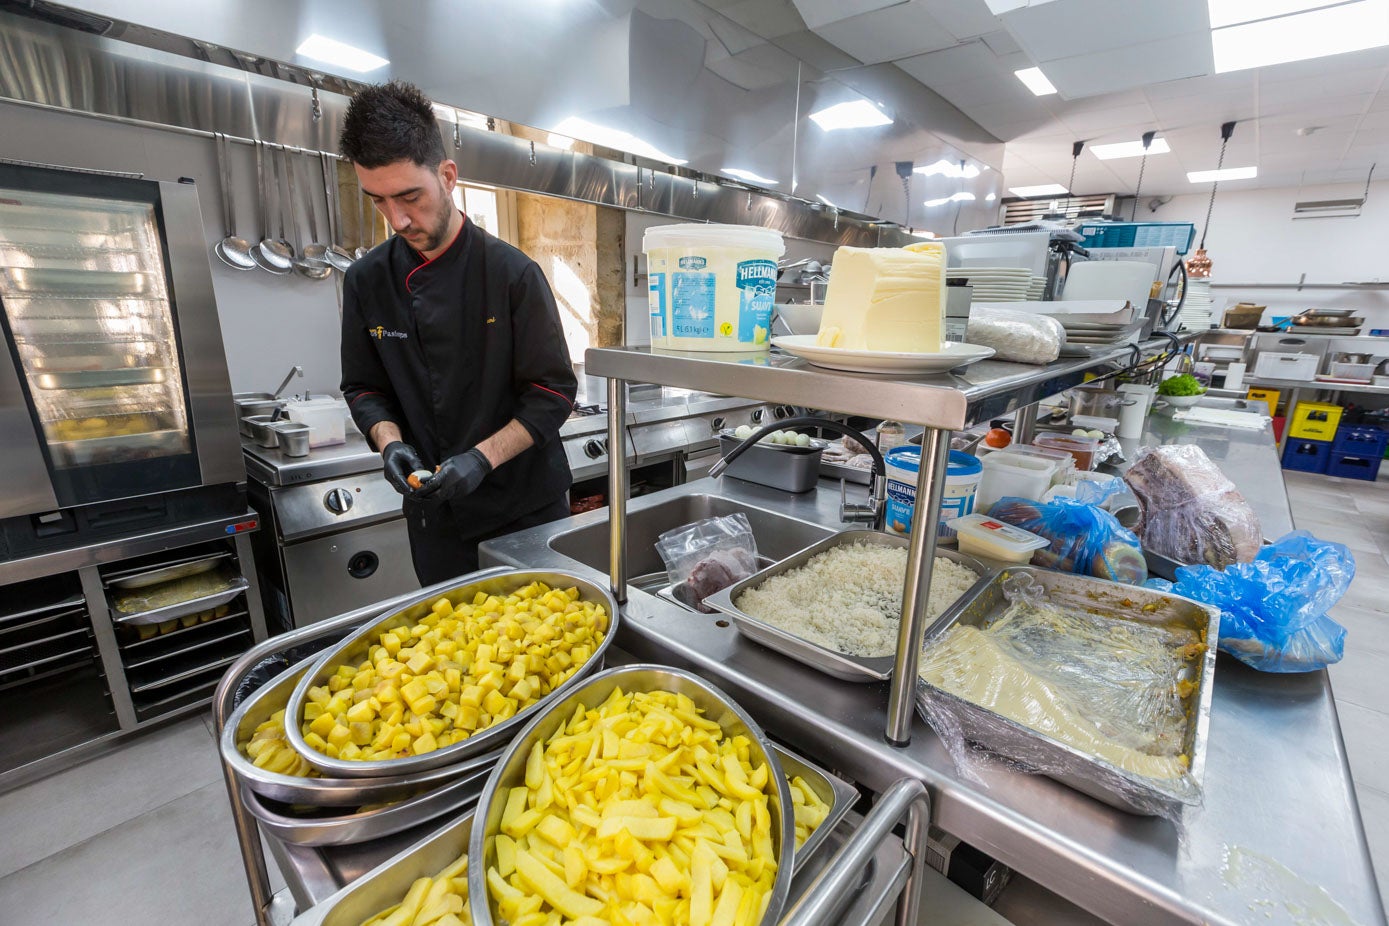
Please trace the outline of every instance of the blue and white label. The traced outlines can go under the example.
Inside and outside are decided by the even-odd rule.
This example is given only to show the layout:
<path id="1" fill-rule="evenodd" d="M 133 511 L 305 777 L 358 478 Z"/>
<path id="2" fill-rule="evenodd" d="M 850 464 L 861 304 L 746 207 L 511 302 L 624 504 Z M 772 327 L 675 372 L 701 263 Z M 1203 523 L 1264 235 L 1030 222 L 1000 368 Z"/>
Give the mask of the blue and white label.
<path id="1" fill-rule="evenodd" d="M 738 340 L 745 343 L 762 344 L 767 341 L 774 303 L 777 278 L 777 268 L 775 262 L 768 260 L 749 260 L 737 263 L 736 282 L 739 292 L 739 311 Z"/>
<path id="2" fill-rule="evenodd" d="M 916 498 L 916 485 L 890 479 L 887 481 L 886 498 L 886 525 L 889 530 L 901 534 L 910 533 Z"/>
<path id="3" fill-rule="evenodd" d="M 671 336 L 678 338 L 713 338 L 715 333 L 716 277 L 715 273 L 677 272 L 672 275 L 670 291 L 671 319 Z M 682 258 L 680 262 L 683 266 L 687 260 L 698 260 L 702 262 L 703 258 Z"/>
<path id="4" fill-rule="evenodd" d="M 666 327 L 667 309 L 667 275 L 663 272 L 649 273 L 649 298 L 650 332 L 652 339 L 667 337 Z"/>

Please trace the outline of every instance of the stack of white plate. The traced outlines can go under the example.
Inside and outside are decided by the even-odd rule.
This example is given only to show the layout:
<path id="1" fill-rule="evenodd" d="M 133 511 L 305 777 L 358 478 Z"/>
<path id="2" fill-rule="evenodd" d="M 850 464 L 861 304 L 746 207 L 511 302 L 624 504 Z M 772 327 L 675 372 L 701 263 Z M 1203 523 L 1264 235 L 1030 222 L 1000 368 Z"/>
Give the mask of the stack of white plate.
<path id="1" fill-rule="evenodd" d="M 1136 321 L 1123 324 L 1076 322 L 1068 322 L 1064 324 L 1067 342 L 1073 344 L 1110 345 L 1132 341 L 1143 325 L 1143 318 Z"/>
<path id="2" fill-rule="evenodd" d="M 1046 283 L 1046 277 L 1034 275 L 1028 285 L 1026 297 L 1027 301 L 1041 301 L 1044 295 Z"/>
<path id="3" fill-rule="evenodd" d="M 956 267 L 947 269 L 947 279 L 967 279 L 972 289 L 972 301 L 976 303 L 983 302 L 1014 302 L 1026 300 L 1033 276 L 1029 269 L 1013 267 Z"/>
<path id="4" fill-rule="evenodd" d="M 1189 330 L 1203 330 L 1212 327 L 1214 304 L 1210 279 L 1188 280 L 1186 288 L 1186 298 L 1178 317 L 1179 328 Z"/>

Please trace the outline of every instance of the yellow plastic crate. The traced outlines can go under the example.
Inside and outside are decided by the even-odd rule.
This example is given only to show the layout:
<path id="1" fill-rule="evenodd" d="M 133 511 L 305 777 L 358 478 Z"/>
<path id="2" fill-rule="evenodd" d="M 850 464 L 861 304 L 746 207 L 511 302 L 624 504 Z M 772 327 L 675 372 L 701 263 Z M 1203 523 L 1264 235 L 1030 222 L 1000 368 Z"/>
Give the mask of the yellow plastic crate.
<path id="1" fill-rule="evenodd" d="M 1296 407 L 1289 421 L 1289 437 L 1315 440 L 1330 441 L 1334 439 L 1343 410 L 1340 406 L 1327 403 L 1307 402 L 1299 402 Z"/>
<path id="2" fill-rule="evenodd" d="M 1281 390 L 1251 387 L 1247 391 L 1246 399 L 1266 402 L 1270 417 L 1276 416 Z"/>

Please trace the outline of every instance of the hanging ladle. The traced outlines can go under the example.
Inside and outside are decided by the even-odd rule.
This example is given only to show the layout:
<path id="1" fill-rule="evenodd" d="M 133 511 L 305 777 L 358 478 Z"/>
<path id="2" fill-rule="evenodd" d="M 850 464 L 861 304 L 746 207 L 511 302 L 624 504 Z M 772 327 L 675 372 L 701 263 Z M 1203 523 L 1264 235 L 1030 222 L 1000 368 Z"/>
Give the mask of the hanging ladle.
<path id="1" fill-rule="evenodd" d="M 325 256 L 326 260 L 335 269 L 344 273 L 353 262 L 353 256 L 338 243 L 341 239 L 341 217 L 336 178 L 336 170 L 327 152 L 319 151 L 319 157 L 324 181 L 326 213 L 329 227 L 329 243 Z"/>
<path id="2" fill-rule="evenodd" d="M 234 212 L 232 199 L 231 180 L 228 163 L 228 143 L 224 133 L 216 132 L 215 137 L 222 201 L 224 224 L 226 236 L 214 245 L 214 252 L 219 259 L 232 268 L 242 270 L 254 270 L 257 265 L 251 253 L 251 243 L 245 239 L 237 236 L 234 230 Z"/>
<path id="3" fill-rule="evenodd" d="M 261 216 L 261 229 L 262 239 L 251 252 L 258 265 L 269 272 L 281 275 L 289 273 L 293 265 L 293 254 L 285 243 L 270 236 L 270 213 L 271 209 L 267 186 L 265 181 L 263 155 L 265 143 L 257 138 L 255 144 L 258 185 L 262 207 Z M 273 172 L 274 166 L 272 157 L 271 167 Z"/>

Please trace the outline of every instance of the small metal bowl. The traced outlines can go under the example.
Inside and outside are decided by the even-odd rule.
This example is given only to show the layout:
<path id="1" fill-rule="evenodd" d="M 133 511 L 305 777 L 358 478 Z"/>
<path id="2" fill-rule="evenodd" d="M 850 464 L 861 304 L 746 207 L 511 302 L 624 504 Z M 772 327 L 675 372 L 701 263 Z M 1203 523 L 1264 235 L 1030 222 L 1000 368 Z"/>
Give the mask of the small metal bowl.
<path id="1" fill-rule="evenodd" d="M 635 664 L 599 673 L 559 698 L 553 700 L 516 736 L 490 776 L 477 806 L 469 842 L 469 904 L 475 926 L 494 926 L 498 921 L 493 915 L 485 872 L 496 862 L 495 839 L 510 788 L 524 782 L 527 760 L 533 744 L 544 741 L 569 720 L 580 703 L 591 708 L 601 703 L 618 687 L 625 692 L 663 690 L 687 695 L 708 719 L 718 722 L 727 735 L 745 735 L 751 743 L 752 760 L 766 763 L 776 787 L 769 803 L 778 868 L 761 924 L 776 924 L 789 895 L 795 861 L 794 818 L 789 785 L 773 744 L 749 714 L 717 688 L 689 672 L 663 666 Z"/>
<path id="2" fill-rule="evenodd" d="M 308 456 L 310 451 L 310 443 L 311 427 L 305 424 L 292 421 L 273 421 L 269 427 L 273 429 L 278 436 L 278 444 L 280 449 L 286 456 L 299 458 Z"/>
<path id="3" fill-rule="evenodd" d="M 278 434 L 271 426 L 274 420 L 271 414 L 246 416 L 241 419 L 242 423 L 248 430 L 248 434 L 259 447 L 272 449 L 278 446 Z"/>
<path id="4" fill-rule="evenodd" d="M 286 733 L 292 747 L 323 773 L 340 778 L 371 778 L 412 774 L 445 766 L 452 768 L 465 761 L 505 746 L 522 726 L 546 706 L 580 685 L 583 679 L 599 669 L 620 625 L 620 610 L 606 587 L 572 574 L 546 570 L 511 570 L 469 582 L 446 591 L 421 593 L 400 609 L 381 616 L 327 651 L 320 661 L 299 680 L 286 708 Z M 471 600 L 476 593 L 507 595 L 537 580 L 553 588 L 577 587 L 582 598 L 602 605 L 608 611 L 609 623 L 603 640 L 585 663 L 565 682 L 539 702 L 463 741 L 420 755 L 395 759 L 358 761 L 330 758 L 306 744 L 299 724 L 308 698 L 309 688 L 326 684 L 337 665 L 362 663 L 382 632 L 415 624 L 430 613 L 432 604 L 443 597 L 455 604 Z"/>

